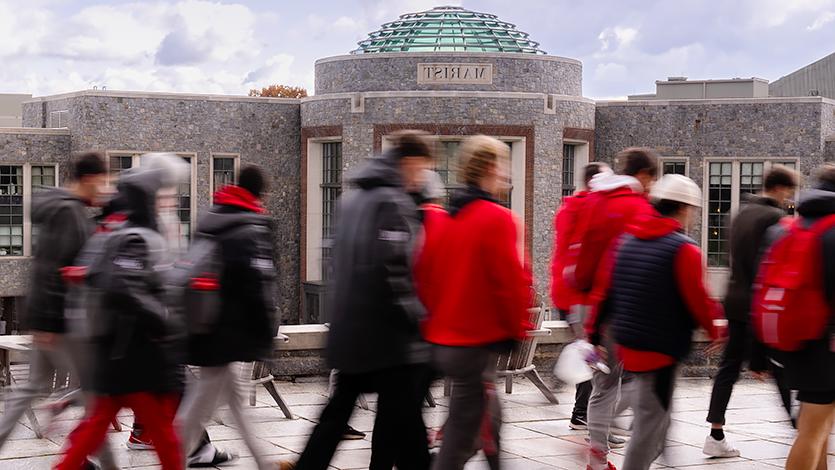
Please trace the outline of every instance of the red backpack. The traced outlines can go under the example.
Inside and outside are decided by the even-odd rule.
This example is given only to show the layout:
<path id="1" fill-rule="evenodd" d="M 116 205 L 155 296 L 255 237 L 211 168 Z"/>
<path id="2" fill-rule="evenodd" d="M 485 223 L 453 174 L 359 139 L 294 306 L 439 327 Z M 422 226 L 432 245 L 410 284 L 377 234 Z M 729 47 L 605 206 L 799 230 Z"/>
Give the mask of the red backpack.
<path id="1" fill-rule="evenodd" d="M 570 286 L 582 292 L 591 291 L 600 262 L 614 239 L 620 235 L 625 227 L 620 227 L 624 223 L 609 217 L 609 202 L 618 197 L 628 196 L 632 194 L 611 194 L 611 192 L 594 192 L 589 195 L 578 215 L 576 227 L 571 234 L 571 238 L 566 252 L 562 275 L 565 282 Z"/>
<path id="2" fill-rule="evenodd" d="M 825 295 L 821 239 L 824 233 L 835 226 L 835 215 L 830 215 L 806 227 L 804 219 L 787 217 L 780 222 L 787 233 L 766 252 L 753 288 L 752 323 L 755 333 L 761 342 L 772 348 L 783 351 L 796 351 L 802 348 L 805 342 L 823 337 L 832 309 Z"/>

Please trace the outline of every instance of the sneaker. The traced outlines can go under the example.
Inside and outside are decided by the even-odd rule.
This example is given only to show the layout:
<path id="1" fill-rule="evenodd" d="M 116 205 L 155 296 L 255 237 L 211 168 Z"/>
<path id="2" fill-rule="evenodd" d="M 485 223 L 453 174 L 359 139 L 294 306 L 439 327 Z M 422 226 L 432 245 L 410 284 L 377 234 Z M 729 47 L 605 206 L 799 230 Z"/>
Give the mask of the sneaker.
<path id="1" fill-rule="evenodd" d="M 127 448 L 133 450 L 153 450 L 154 448 L 153 443 L 148 439 L 143 439 L 140 434 L 132 432 L 126 444 Z"/>
<path id="2" fill-rule="evenodd" d="M 707 436 L 703 450 L 704 454 L 710 457 L 720 458 L 739 457 L 741 453 L 731 445 L 726 438 L 721 440 L 716 440 L 711 436 Z"/>
<path id="3" fill-rule="evenodd" d="M 362 432 L 357 430 L 350 426 L 347 425 L 342 437 L 343 440 L 361 440 L 365 438 L 366 434 Z"/>
<path id="4" fill-rule="evenodd" d="M 213 467 L 223 465 L 234 461 L 238 459 L 238 455 L 233 452 L 231 452 L 216 448 L 214 445 L 209 443 L 205 445 L 193 453 L 187 460 L 188 467 L 193 468 Z"/>
<path id="5" fill-rule="evenodd" d="M 613 434 L 609 434 L 608 439 L 608 444 L 611 449 L 617 449 L 622 448 L 626 445 L 626 440 Z"/>
<path id="6" fill-rule="evenodd" d="M 587 418 L 583 417 L 572 416 L 572 417 L 569 423 L 569 428 L 575 430 L 588 430 L 587 422 Z"/>
<path id="7" fill-rule="evenodd" d="M 617 470 L 617 469 L 612 462 L 607 462 L 607 467 L 606 465 L 605 470 Z M 587 470 L 593 470 L 592 466 L 591 465 L 587 465 Z"/>
<path id="8" fill-rule="evenodd" d="M 102 467 L 98 464 L 92 460 L 88 459 L 87 459 L 83 465 L 81 470 L 102 470 Z"/>

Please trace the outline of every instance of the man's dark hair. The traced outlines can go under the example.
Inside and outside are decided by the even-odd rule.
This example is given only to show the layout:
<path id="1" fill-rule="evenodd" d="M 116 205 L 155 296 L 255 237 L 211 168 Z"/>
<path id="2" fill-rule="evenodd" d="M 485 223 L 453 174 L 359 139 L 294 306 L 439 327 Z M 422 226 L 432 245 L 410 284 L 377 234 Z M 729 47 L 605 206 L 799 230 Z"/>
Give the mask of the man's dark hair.
<path id="1" fill-rule="evenodd" d="M 596 162 L 592 162 L 584 167 L 584 186 L 588 187 L 593 177 L 602 171 L 604 167 L 603 163 Z"/>
<path id="2" fill-rule="evenodd" d="M 391 137 L 393 147 L 391 151 L 396 158 L 411 157 L 425 157 L 430 159 L 434 159 L 434 143 L 431 141 L 429 133 L 423 131 L 413 130 L 405 130 L 394 133 Z"/>
<path id="3" fill-rule="evenodd" d="M 655 177 L 658 173 L 658 156 L 656 152 L 650 148 L 636 147 L 631 147 L 619 152 L 615 157 L 620 169 L 620 174 L 631 176 L 635 176 L 644 171 L 645 171 L 651 176 Z"/>
<path id="4" fill-rule="evenodd" d="M 667 217 L 671 217 L 678 213 L 684 208 L 688 205 L 682 202 L 665 199 L 661 199 L 653 202 L 652 204 L 656 211 L 662 216 Z"/>
<path id="5" fill-rule="evenodd" d="M 268 181 L 263 171 L 258 165 L 248 164 L 243 167 L 240 171 L 238 179 L 238 186 L 248 191 L 255 196 L 260 198 L 264 192 L 268 189 Z"/>
<path id="6" fill-rule="evenodd" d="M 795 188 L 798 186 L 798 176 L 796 171 L 782 165 L 773 165 L 770 170 L 766 174 L 764 180 L 764 190 L 769 191 L 775 189 L 778 187 Z"/>
<path id="7" fill-rule="evenodd" d="M 825 163 L 817 172 L 816 178 L 817 182 L 815 186 L 818 189 L 835 192 L 835 164 L 831 163 Z"/>
<path id="8" fill-rule="evenodd" d="M 100 152 L 91 151 L 78 154 L 74 159 L 73 166 L 73 178 L 77 181 L 86 176 L 105 174 L 107 170 L 106 167 L 104 155 Z"/>

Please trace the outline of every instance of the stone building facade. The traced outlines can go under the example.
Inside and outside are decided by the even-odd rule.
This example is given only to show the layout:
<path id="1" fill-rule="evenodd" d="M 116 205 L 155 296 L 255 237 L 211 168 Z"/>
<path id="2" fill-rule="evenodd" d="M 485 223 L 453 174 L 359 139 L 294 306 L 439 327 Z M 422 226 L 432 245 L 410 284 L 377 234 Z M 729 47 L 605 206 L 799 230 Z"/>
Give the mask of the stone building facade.
<path id="1" fill-rule="evenodd" d="M 391 27 L 372 34 L 357 53 L 322 59 L 315 63 L 315 95 L 302 99 L 286 99 L 90 90 L 33 99 L 23 104 L 23 128 L 0 129 L 0 212 L 0 263 L 0 296 L 5 319 L 11 321 L 25 291 L 31 233 L 28 206 L 34 184 L 66 184 L 71 153 L 91 149 L 106 152 L 113 179 L 121 169 L 141 164 L 140 154 L 150 151 L 176 152 L 192 164 L 192 181 L 181 189 L 178 211 L 184 235 L 189 236 L 200 213 L 209 207 L 212 190 L 232 180 L 239 165 L 253 162 L 265 168 L 274 181 L 266 204 L 275 221 L 281 296 L 277 308 L 284 324 L 327 321 L 317 302 L 327 271 L 335 204 L 354 167 L 364 159 L 387 149 L 387 136 L 401 129 L 423 129 L 438 137 L 439 158 L 435 165 L 451 191 L 456 187 L 455 148 L 465 136 L 481 133 L 497 137 L 511 146 L 511 195 L 505 203 L 524 221 L 538 292 L 547 294 L 554 216 L 562 197 L 578 189 L 582 167 L 590 160 L 612 161 L 618 150 L 635 145 L 654 147 L 663 157 L 664 171 L 686 173 L 705 188 L 705 216 L 694 234 L 707 253 L 718 295 L 725 271 L 723 246 L 727 219 L 739 206 L 743 192 L 756 189 L 758 179 L 772 163 L 792 164 L 808 175 L 824 161 L 835 161 L 835 102 L 824 98 L 635 99 L 597 103 L 582 96 L 582 64 L 576 60 L 544 54 L 526 35 L 488 15 L 448 6 L 414 15 L 457 15 L 495 27 L 493 43 L 467 38 L 429 37 L 435 48 L 428 52 L 425 32 L 412 29 L 391 39 L 380 39 Z M 720 215 L 709 216 L 715 205 Z M 44 171 L 56 175 L 50 182 Z"/>

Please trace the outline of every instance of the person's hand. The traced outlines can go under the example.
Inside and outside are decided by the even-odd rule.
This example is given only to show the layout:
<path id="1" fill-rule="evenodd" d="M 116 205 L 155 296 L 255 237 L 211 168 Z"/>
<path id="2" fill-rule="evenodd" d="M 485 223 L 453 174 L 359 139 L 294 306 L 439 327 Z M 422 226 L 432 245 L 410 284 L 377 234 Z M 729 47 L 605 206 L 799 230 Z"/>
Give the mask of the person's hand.
<path id="1" fill-rule="evenodd" d="M 709 346 L 704 351 L 709 355 L 714 355 L 723 350 L 725 345 L 727 341 L 727 336 L 722 337 L 718 338 L 711 342 Z"/>
<path id="2" fill-rule="evenodd" d="M 769 378 L 771 374 L 767 371 L 751 371 L 753 377 L 757 380 L 761 382 L 764 382 L 769 379 Z"/>
<path id="3" fill-rule="evenodd" d="M 49 350 L 53 350 L 58 341 L 59 335 L 50 332 L 34 331 L 33 334 L 33 344 L 37 347 L 41 349 Z"/>

